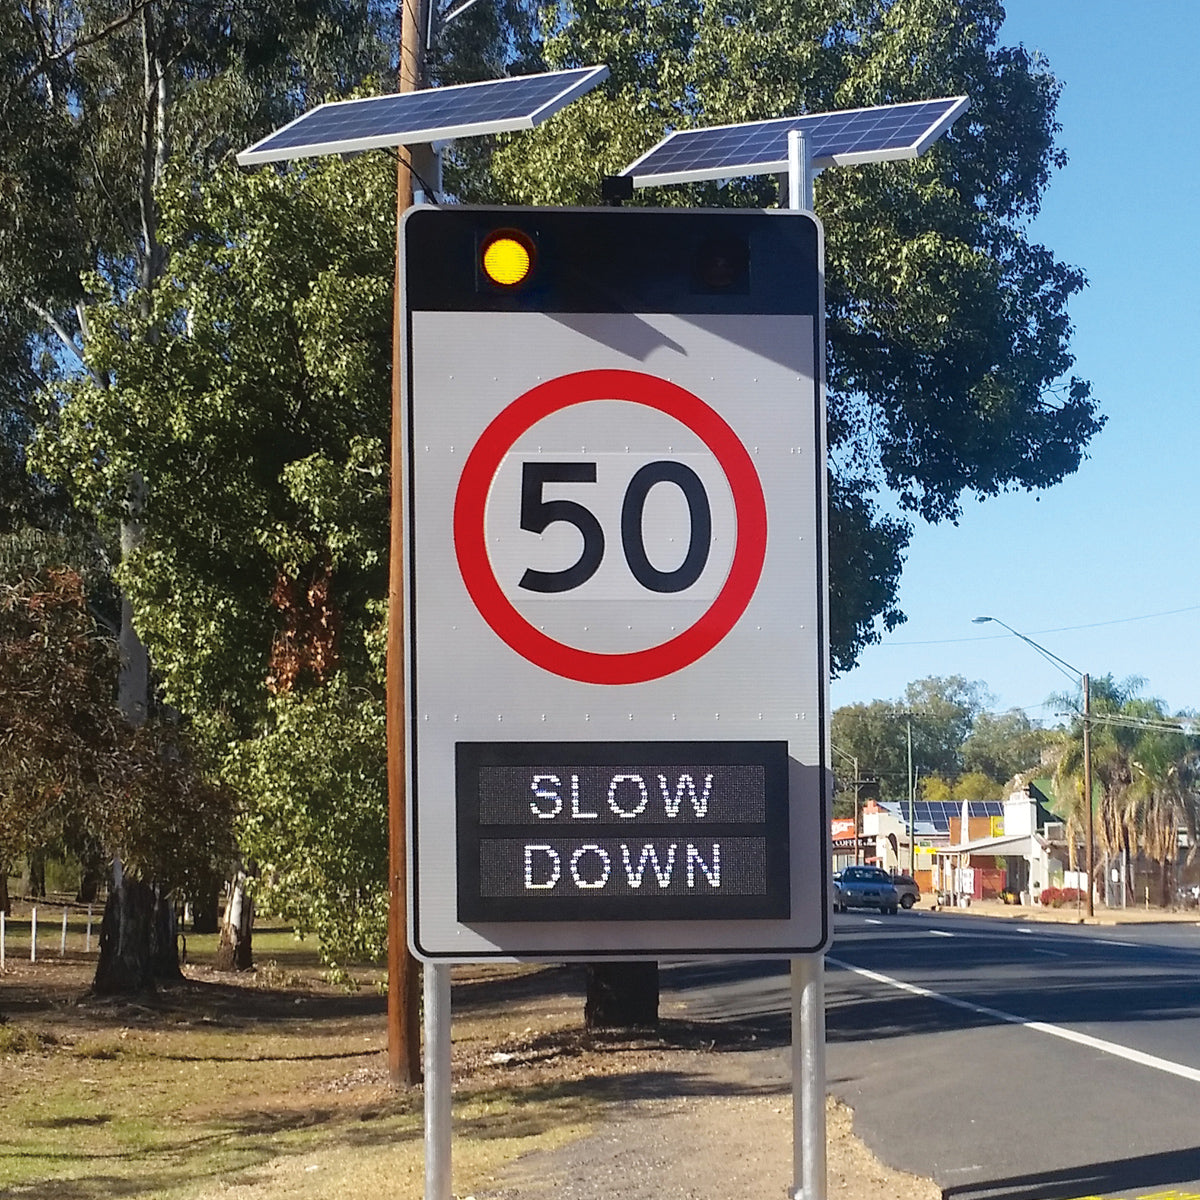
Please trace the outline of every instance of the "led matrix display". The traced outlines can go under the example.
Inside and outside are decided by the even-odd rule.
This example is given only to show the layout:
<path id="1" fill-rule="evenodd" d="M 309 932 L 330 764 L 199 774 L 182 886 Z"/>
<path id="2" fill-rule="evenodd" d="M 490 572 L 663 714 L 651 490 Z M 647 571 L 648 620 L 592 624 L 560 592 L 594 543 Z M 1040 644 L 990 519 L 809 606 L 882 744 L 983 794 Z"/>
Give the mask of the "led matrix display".
<path id="1" fill-rule="evenodd" d="M 456 746 L 458 841 L 458 920 L 468 923 L 521 920 L 788 918 L 789 914 L 787 749 L 784 742 L 662 743 L 460 743 Z"/>

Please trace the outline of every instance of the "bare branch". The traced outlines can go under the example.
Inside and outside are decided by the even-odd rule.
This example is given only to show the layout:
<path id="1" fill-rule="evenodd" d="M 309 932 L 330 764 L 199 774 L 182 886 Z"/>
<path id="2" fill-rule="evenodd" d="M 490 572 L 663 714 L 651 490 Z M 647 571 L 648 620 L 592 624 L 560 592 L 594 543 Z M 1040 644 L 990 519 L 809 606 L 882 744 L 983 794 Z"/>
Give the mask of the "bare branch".
<path id="1" fill-rule="evenodd" d="M 86 366 L 83 351 L 72 335 L 50 311 L 29 298 L 24 298 L 26 307 L 40 317 L 55 334 L 81 365 Z"/>
<path id="2" fill-rule="evenodd" d="M 40 59 L 19 81 L 15 90 L 20 91 L 51 66 L 84 49 L 103 41 L 136 20 L 143 10 L 151 6 L 156 0 L 130 0 L 129 9 L 91 34 L 81 35 L 59 49 L 51 51 L 42 38 L 40 28 L 35 22 L 35 34 L 42 45 Z"/>
<path id="3" fill-rule="evenodd" d="M 52 312 L 27 297 L 23 300 L 27 308 L 41 318 L 59 339 L 65 347 L 85 370 L 96 384 L 101 387 L 107 387 L 109 382 L 86 362 L 83 349 L 77 342 L 71 333 Z"/>

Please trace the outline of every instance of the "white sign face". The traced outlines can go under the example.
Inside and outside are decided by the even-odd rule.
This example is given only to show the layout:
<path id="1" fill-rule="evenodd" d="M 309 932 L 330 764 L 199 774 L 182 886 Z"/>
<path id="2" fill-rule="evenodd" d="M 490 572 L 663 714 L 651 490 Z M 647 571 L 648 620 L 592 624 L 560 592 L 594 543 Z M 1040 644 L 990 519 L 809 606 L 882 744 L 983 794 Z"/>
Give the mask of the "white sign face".
<path id="1" fill-rule="evenodd" d="M 819 315 L 767 312 L 543 312 L 409 304 L 407 548 L 411 940 L 415 954 L 432 959 L 631 957 L 683 953 L 790 954 L 819 950 L 828 938 L 827 695 Z"/>

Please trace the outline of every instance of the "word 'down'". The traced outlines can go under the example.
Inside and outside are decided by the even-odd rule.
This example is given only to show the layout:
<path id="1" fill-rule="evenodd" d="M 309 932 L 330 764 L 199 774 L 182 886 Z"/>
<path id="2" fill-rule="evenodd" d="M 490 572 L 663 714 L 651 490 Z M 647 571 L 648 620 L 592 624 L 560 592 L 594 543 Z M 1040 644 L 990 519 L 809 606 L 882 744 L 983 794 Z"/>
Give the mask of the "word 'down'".
<path id="1" fill-rule="evenodd" d="M 685 843 L 683 850 L 676 841 L 663 846 L 648 842 L 634 849 L 622 841 L 617 848 L 591 843 L 581 845 L 569 852 L 544 844 L 525 844 L 524 849 L 524 886 L 527 891 L 548 891 L 562 885 L 588 891 L 604 890 L 612 882 L 626 882 L 631 889 L 640 890 L 645 882 L 649 890 L 669 890 L 673 880 L 679 885 L 679 875 L 686 876 L 686 888 L 706 887 L 715 889 L 721 887 L 721 855 L 719 842 L 710 843 L 711 849 L 703 851 L 691 842 Z"/>

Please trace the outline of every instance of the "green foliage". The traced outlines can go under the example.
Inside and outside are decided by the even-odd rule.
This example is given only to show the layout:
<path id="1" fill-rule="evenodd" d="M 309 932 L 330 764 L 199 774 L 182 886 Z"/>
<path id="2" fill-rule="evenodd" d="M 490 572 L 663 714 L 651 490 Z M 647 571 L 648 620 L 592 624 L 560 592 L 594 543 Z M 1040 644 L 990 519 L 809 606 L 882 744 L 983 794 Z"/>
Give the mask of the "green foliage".
<path id="1" fill-rule="evenodd" d="M 260 866 L 257 892 L 263 906 L 291 921 L 300 932 L 317 932 L 323 960 L 332 967 L 381 958 L 386 941 L 388 911 L 385 722 L 383 703 L 377 694 L 352 687 L 343 676 L 327 685 L 303 695 L 278 696 L 271 703 L 271 727 L 261 736 L 232 747 L 226 767 L 227 776 L 247 800 L 238 829 L 241 852 Z"/>
<path id="2" fill-rule="evenodd" d="M 270 902 L 319 935 L 332 962 L 382 945 L 383 864 L 378 655 L 385 577 L 394 167 L 380 155 L 244 173 L 216 165 L 236 145 L 326 89 L 341 92 L 374 61 L 370 5 L 329 1 L 229 5 L 221 38 L 212 38 L 212 9 L 180 0 L 151 0 L 114 34 L 62 59 L 69 103 L 38 98 L 37 122 L 57 113 L 95 169 L 74 177 L 70 215 L 79 233 L 60 294 L 44 287 L 62 346 L 52 371 L 57 419 L 37 442 L 34 464 L 108 523 L 124 520 L 128 479 L 145 480 L 144 541 L 118 571 L 168 698 L 202 724 L 211 744 L 229 745 L 229 770 L 244 798 L 243 848 L 263 863 Z M 969 91 L 972 114 L 919 162 L 824 173 L 816 197 L 827 230 L 833 661 L 849 668 L 862 646 L 902 620 L 895 594 L 910 526 L 877 503 L 886 488 L 914 515 L 952 520 L 964 495 L 1048 485 L 1073 470 L 1098 421 L 1085 383 L 1058 384 L 1071 367 L 1066 306 L 1083 277 L 1023 236 L 1061 152 L 1054 147 L 1057 84 L 1041 62 L 995 43 L 1002 12 L 991 0 L 819 0 L 815 3 L 583 0 L 540 7 L 542 50 L 551 66 L 607 61 L 613 80 L 536 131 L 460 148 L 446 170 L 450 189 L 464 200 L 594 203 L 601 175 L 622 168 L 668 128 Z M 449 29 L 434 70 L 444 82 L 493 74 L 500 62 L 536 65 L 532 4 L 476 5 Z M 979 704 L 962 680 L 940 695 L 905 699 L 943 703 L 933 718 L 914 720 L 914 756 L 922 772 L 959 769 L 961 741 Z M 773 204 L 776 184 L 769 179 L 648 196 L 657 203 Z M 866 714 L 864 747 L 878 747 L 886 792 L 906 777 L 902 748 L 897 772 L 894 714 Z M 149 140 L 136 116 L 151 91 L 166 107 Z M 153 60 L 164 67 L 148 91 L 141 44 L 149 34 Z M 321 841 L 342 809 L 347 826 L 335 847 Z M 62 372 L 68 341 L 86 369 Z M 102 3 L 62 4 L 97 19 Z"/>
<path id="3" fill-rule="evenodd" d="M 387 530 L 386 452 L 390 413 L 388 373 L 394 175 L 380 159 L 363 158 L 347 164 L 329 160 L 286 175 L 223 169 L 201 190 L 178 177 L 159 196 L 170 265 L 145 302 L 122 304 L 115 297 L 90 309 L 89 365 L 109 386 L 84 376 L 62 384 L 60 419 L 40 439 L 34 454 L 39 467 L 53 478 L 70 481 L 92 509 L 116 521 L 122 512 L 127 475 L 136 467 L 145 481 L 144 544 L 118 571 L 170 702 L 193 714 L 220 713 L 238 730 L 248 732 L 266 700 L 263 685 L 282 617 L 269 600 L 279 578 L 295 581 L 321 562 L 335 578 L 345 660 L 359 678 L 370 671 L 364 638 L 379 616 L 370 606 L 385 590 Z"/>
<path id="4" fill-rule="evenodd" d="M 963 748 L 974 723 L 986 707 L 987 695 L 983 684 L 955 676 L 944 678 L 932 677 L 908 684 L 903 699 L 842 706 L 832 716 L 832 741 L 839 750 L 858 759 L 862 777 L 879 777 L 881 799 L 889 800 L 908 797 L 910 736 L 913 774 L 920 781 L 936 775 L 945 781 L 957 778 L 963 768 Z"/>
<path id="5" fill-rule="evenodd" d="M 222 169 L 200 190 L 182 176 L 165 184 L 159 198 L 167 267 L 151 293 L 126 304 L 113 297 L 90 312 L 89 363 L 105 385 L 88 375 L 63 384 L 61 417 L 34 450 L 39 467 L 55 478 L 74 479 L 94 512 L 119 520 L 128 472 L 136 465 L 145 482 L 144 543 L 118 569 L 169 701 L 202 722 L 210 746 L 230 745 L 230 772 L 244 800 L 241 850 L 272 868 L 264 877 L 267 902 L 306 931 L 315 931 L 330 963 L 377 955 L 386 928 L 385 843 L 368 831 L 384 828 L 383 733 L 377 726 L 388 520 L 389 342 L 395 174 L 387 160 L 364 156 L 349 163 L 329 159 L 286 174 Z M 304 633 L 316 615 L 329 638 L 322 671 L 304 670 Z M 270 699 L 267 679 L 302 692 Z M 330 688 L 305 692 L 337 666 L 341 672 Z M 366 690 L 366 707 L 344 702 L 351 686 Z M 319 853 L 315 843 L 337 829 L 337 845 Z M 287 804 L 308 815 L 304 820 L 283 816 Z M 340 830 L 338 813 L 357 831 Z"/>
<path id="6" fill-rule="evenodd" d="M 1006 782 L 1019 773 L 1028 772 L 1039 764 L 1043 754 L 1056 740 L 1052 732 L 1033 725 L 1023 712 L 1015 709 L 1005 713 L 980 712 L 973 723 L 970 734 L 963 745 L 963 765 L 966 771 L 979 773 L 993 780 Z"/>
<path id="7" fill-rule="evenodd" d="M 955 782 L 953 789 L 953 798 L 959 800 L 977 801 L 990 800 L 1001 800 L 1005 798 L 1005 787 L 1007 780 L 997 780 L 980 771 L 965 771 Z"/>

